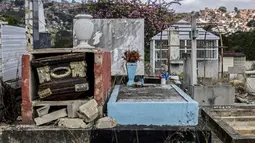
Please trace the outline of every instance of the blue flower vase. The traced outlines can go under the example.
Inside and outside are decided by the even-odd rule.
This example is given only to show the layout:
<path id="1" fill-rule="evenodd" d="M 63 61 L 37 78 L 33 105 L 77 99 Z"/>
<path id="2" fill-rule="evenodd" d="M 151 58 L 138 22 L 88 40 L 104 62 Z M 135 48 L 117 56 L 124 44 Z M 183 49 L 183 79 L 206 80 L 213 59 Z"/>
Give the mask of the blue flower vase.
<path id="1" fill-rule="evenodd" d="M 126 67 L 127 67 L 128 81 L 127 85 L 129 86 L 133 86 L 134 84 L 134 79 L 136 74 L 137 64 L 138 63 L 127 63 Z"/>

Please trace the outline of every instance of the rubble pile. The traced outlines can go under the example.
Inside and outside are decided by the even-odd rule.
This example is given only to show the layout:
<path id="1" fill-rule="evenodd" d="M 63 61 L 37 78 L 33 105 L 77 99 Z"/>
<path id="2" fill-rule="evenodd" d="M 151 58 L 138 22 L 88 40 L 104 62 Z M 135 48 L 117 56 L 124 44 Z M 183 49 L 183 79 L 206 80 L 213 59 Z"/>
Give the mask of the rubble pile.
<path id="1" fill-rule="evenodd" d="M 37 110 L 38 117 L 34 119 L 35 122 L 38 126 L 47 124 L 52 123 L 57 123 L 57 125 L 61 127 L 72 128 L 91 128 L 95 125 L 96 128 L 112 128 L 116 126 L 117 125 L 117 121 L 116 120 L 109 117 L 103 117 L 99 109 L 100 108 L 97 103 L 95 99 L 92 99 L 84 103 L 80 102 L 75 102 L 70 105 L 67 106 L 67 108 L 60 109 L 49 113 L 50 109 L 50 106 L 48 105 L 45 106 L 37 109 L 36 112 Z"/>
<path id="2" fill-rule="evenodd" d="M 253 70 L 251 71 L 245 71 L 244 75 L 245 79 L 243 80 L 231 80 L 230 83 L 235 87 L 236 91 L 236 95 L 235 95 L 237 100 L 242 103 L 252 104 L 255 103 L 255 71 Z"/>

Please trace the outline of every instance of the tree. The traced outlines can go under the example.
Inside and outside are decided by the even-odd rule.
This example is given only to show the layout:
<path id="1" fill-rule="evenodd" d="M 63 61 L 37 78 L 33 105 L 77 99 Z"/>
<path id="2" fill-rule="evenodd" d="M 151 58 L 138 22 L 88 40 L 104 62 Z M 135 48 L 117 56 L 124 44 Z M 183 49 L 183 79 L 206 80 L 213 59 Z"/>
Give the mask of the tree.
<path id="1" fill-rule="evenodd" d="M 19 24 L 19 20 L 16 18 L 12 16 L 7 15 L 9 16 L 6 17 L 6 21 L 7 21 L 9 25 L 18 25 Z"/>
<path id="2" fill-rule="evenodd" d="M 74 16 L 80 13 L 90 13 L 93 17 L 94 18 L 101 18 L 99 19 L 108 18 L 134 18 L 132 19 L 139 18 L 143 18 L 144 20 L 144 28 L 145 34 L 144 32 L 145 40 L 144 38 L 145 44 L 145 61 L 149 61 L 150 42 L 151 38 L 162 30 L 162 28 L 165 29 L 169 26 L 167 25 L 170 24 L 177 22 L 178 19 L 175 18 L 173 11 L 170 11 L 166 5 L 165 5 L 161 7 L 160 8 L 158 4 L 152 4 L 148 5 L 137 2 L 135 0 L 131 2 L 113 2 L 109 1 L 103 2 L 91 3 L 81 4 L 79 7 L 73 8 L 69 11 L 72 16 Z M 66 21 L 67 19 L 66 15 L 64 16 L 60 16 L 58 17 L 62 20 L 60 21 Z M 59 43 L 56 39 L 56 46 Z M 57 14 L 55 15 L 59 15 L 61 14 Z M 62 39 L 57 39 L 60 40 Z M 61 46 L 63 45 L 58 45 Z"/>
<path id="3" fill-rule="evenodd" d="M 227 8 L 223 6 L 222 5 L 219 9 L 221 12 L 226 13 L 227 12 Z"/>
<path id="4" fill-rule="evenodd" d="M 255 44 L 255 31 L 250 31 L 248 32 L 237 32 L 232 35 L 228 37 L 228 47 L 229 47 L 233 50 L 244 53 L 246 56 L 247 60 L 255 60 L 255 48 L 254 50 Z"/>
<path id="5" fill-rule="evenodd" d="M 255 20 L 250 20 L 247 24 L 248 27 L 255 27 Z"/>

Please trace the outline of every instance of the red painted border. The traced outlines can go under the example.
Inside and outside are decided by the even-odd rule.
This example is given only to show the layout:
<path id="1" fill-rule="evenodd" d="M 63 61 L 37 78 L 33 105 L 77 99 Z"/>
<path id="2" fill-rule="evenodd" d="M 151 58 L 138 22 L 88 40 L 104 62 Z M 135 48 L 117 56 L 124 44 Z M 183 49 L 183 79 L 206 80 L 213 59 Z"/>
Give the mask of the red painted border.
<path id="1" fill-rule="evenodd" d="M 28 54 L 24 54 L 22 57 L 22 107 L 21 111 L 22 117 L 22 123 L 27 124 L 33 124 L 32 113 L 33 113 L 32 108 L 31 96 L 30 87 L 31 82 L 30 75 L 31 68 L 30 61 L 30 55 Z"/>

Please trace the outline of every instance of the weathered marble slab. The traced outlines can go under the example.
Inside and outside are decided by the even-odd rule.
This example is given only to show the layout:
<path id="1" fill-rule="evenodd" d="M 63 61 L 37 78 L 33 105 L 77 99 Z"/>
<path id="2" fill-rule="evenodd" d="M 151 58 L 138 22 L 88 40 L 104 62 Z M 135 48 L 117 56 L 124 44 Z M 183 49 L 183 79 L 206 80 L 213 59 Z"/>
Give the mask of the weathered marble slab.
<path id="1" fill-rule="evenodd" d="M 139 50 L 139 51 L 142 56 L 142 60 L 138 64 L 137 75 L 144 75 L 144 61 L 143 63 L 144 57 L 144 20 L 142 19 L 93 19 L 94 27 L 94 32 L 89 42 L 89 44 L 96 47 L 100 47 L 105 48 L 111 51 L 112 57 L 112 61 L 111 74 L 114 75 L 126 75 L 125 61 L 122 58 L 124 51 L 128 49 L 135 49 Z M 75 47 L 78 43 L 77 39 L 76 41 L 75 32 L 74 34 L 74 45 Z"/>

